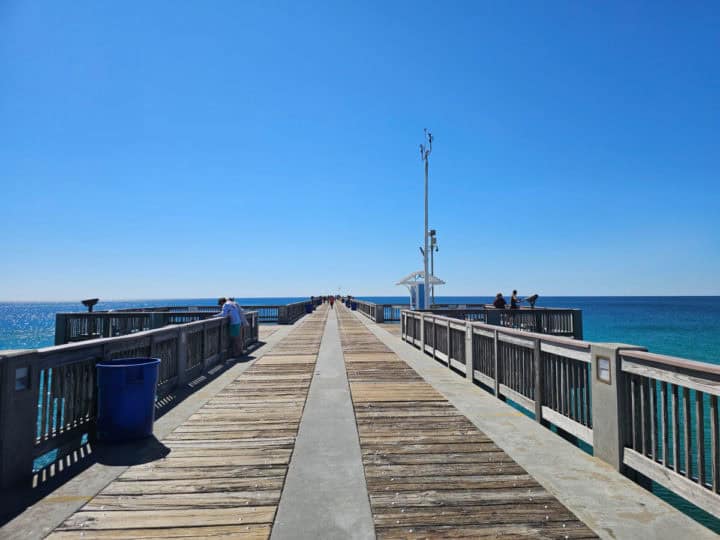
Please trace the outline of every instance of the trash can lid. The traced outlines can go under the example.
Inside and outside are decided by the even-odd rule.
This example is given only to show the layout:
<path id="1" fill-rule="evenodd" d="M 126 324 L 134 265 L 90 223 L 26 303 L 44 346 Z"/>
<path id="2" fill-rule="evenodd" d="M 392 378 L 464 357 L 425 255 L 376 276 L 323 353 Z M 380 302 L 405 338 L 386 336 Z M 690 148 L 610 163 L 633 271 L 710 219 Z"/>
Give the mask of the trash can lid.
<path id="1" fill-rule="evenodd" d="M 137 358 L 119 358 L 111 360 L 105 360 L 97 363 L 95 366 L 105 368 L 116 368 L 134 366 L 156 365 L 162 362 L 160 358 L 139 357 Z"/>

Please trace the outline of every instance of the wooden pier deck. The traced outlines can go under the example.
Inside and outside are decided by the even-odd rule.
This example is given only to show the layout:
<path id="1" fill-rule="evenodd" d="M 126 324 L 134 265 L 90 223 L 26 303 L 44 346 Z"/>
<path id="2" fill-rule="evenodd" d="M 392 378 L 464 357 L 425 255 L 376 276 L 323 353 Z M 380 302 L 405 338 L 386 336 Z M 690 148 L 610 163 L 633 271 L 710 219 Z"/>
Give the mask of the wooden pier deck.
<path id="1" fill-rule="evenodd" d="M 74 538 L 268 538 L 282 490 L 320 343 L 327 309 L 303 320 L 270 354 L 264 356 L 194 414 L 162 442 L 171 450 L 167 457 L 151 463 L 131 467 L 59 527 L 49 538 L 55 539 Z"/>
<path id="2" fill-rule="evenodd" d="M 170 451 L 162 459 L 128 468 L 51 533 L 48 539 L 85 538 L 271 538 L 518 538 L 629 538 L 606 528 L 602 519 L 582 520 L 542 484 L 422 376 L 404 358 L 378 338 L 358 316 L 338 304 L 333 311 L 326 305 L 297 322 L 292 330 L 160 442 Z M 289 509 L 306 490 L 336 489 L 320 480 L 297 488 L 303 452 L 294 454 L 317 378 L 321 376 L 321 344 L 331 330 L 342 348 L 325 348 L 324 365 L 344 366 L 348 406 L 352 409 L 361 488 L 353 487 L 358 497 L 370 503 L 347 520 L 333 514 L 348 499 L 345 493 L 328 493 L 328 508 L 313 508 L 308 516 L 293 516 Z M 305 434 L 321 453 L 332 432 Z M 327 460 L 356 454 L 332 449 Z M 663 538 L 662 531 L 654 530 L 649 535 Z M 315 392 L 315 400 L 323 400 L 323 394 Z M 280 515 L 289 522 L 277 523 Z"/>
<path id="3" fill-rule="evenodd" d="M 469 538 L 597 538 L 594 533 L 516 463 L 487 436 L 479 430 L 429 384 L 370 332 L 351 312 L 340 313 L 343 348 L 356 416 L 369 495 L 378 538 L 464 537 Z"/>

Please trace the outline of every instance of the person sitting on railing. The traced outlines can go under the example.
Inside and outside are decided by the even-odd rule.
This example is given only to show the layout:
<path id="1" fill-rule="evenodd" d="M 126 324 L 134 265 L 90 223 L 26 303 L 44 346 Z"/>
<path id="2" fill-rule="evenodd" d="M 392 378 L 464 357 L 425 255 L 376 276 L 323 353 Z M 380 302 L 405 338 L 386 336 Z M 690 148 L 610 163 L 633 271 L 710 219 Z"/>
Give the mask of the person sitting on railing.
<path id="1" fill-rule="evenodd" d="M 493 306 L 496 308 L 502 309 L 506 308 L 507 303 L 503 296 L 501 292 L 497 293 L 497 294 L 493 303 Z"/>

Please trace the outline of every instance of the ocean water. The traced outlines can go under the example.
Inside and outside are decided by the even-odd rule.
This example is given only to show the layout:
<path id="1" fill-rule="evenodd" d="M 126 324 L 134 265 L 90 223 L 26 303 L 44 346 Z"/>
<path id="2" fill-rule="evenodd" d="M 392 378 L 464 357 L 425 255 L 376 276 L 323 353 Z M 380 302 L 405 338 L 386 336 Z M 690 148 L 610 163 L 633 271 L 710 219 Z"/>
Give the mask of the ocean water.
<path id="1" fill-rule="evenodd" d="M 88 310 L 79 302 L 0 302 L 0 350 L 34 348 L 54 345 L 55 317 L 56 312 L 83 312 Z M 109 301 L 101 301 L 95 307 L 95 311 L 141 307 L 217 305 L 217 297 L 194 299 Z M 298 297 L 286 297 L 282 298 L 235 298 L 238 302 L 245 306 L 260 305 L 282 305 L 307 299 Z"/>
<path id="2" fill-rule="evenodd" d="M 647 347 L 652 352 L 712 363 L 720 365 L 720 296 L 707 297 L 540 297 L 536 307 L 552 307 L 577 308 L 583 311 L 584 340 L 600 342 L 617 342 Z M 454 304 L 491 303 L 492 297 L 462 297 L 436 296 L 436 302 Z M 408 303 L 408 297 L 358 297 L 375 303 Z"/>

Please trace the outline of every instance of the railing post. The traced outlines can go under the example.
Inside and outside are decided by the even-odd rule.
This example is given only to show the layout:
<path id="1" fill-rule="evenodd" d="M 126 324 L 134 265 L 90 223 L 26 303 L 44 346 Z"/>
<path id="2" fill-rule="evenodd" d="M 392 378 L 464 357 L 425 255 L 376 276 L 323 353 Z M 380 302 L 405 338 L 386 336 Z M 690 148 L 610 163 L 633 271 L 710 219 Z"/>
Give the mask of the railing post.
<path id="1" fill-rule="evenodd" d="M 378 323 L 384 323 L 385 321 L 384 313 L 385 309 L 385 306 L 381 304 L 375 304 L 375 322 Z"/>
<path id="2" fill-rule="evenodd" d="M 288 307 L 286 306 L 279 306 L 278 309 L 278 319 L 277 324 L 288 324 Z"/>
<path id="3" fill-rule="evenodd" d="M 538 423 L 542 423 L 543 421 L 542 413 L 543 395 L 543 378 L 544 380 L 543 366 L 541 354 L 541 343 L 540 339 L 534 339 L 534 384 L 535 418 Z"/>
<path id="4" fill-rule="evenodd" d="M 623 459 L 624 445 L 628 432 L 627 424 L 631 419 L 625 416 L 629 390 L 621 369 L 620 350 L 647 350 L 641 347 L 615 343 L 591 343 L 591 385 L 592 407 L 593 443 L 593 455 L 619 471 L 623 470 Z"/>
<path id="5" fill-rule="evenodd" d="M 500 325 L 500 316 L 503 310 L 499 309 L 485 309 L 487 324 L 498 326 Z"/>
<path id="6" fill-rule="evenodd" d="M 451 349 L 452 345 L 451 334 L 452 331 L 450 322 L 448 319 L 446 322 L 447 327 L 446 338 L 446 347 L 447 355 L 446 353 L 447 361 L 447 367 L 451 370 L 451 353 L 452 353 Z"/>
<path id="7" fill-rule="evenodd" d="M 583 338 L 583 326 L 582 311 L 577 309 L 572 311 L 573 336 L 575 339 L 582 340 Z"/>
<path id="8" fill-rule="evenodd" d="M 419 314 L 420 320 L 420 324 L 419 322 L 420 330 L 420 343 L 421 341 L 420 347 L 422 352 L 424 353 L 425 351 L 425 316 L 424 312 Z"/>
<path id="9" fill-rule="evenodd" d="M 185 325 L 181 325 L 178 330 L 177 347 L 176 352 L 178 375 L 178 387 L 184 386 L 187 382 L 187 330 Z"/>
<path id="10" fill-rule="evenodd" d="M 467 380 L 472 383 L 474 379 L 473 345 L 473 330 L 471 322 L 466 322 L 465 339 L 465 354 L 466 376 Z"/>
<path id="11" fill-rule="evenodd" d="M 156 329 L 161 328 L 165 325 L 167 318 L 167 314 L 162 312 L 154 312 L 149 315 L 149 323 L 150 329 Z"/>
<path id="12" fill-rule="evenodd" d="M 37 408 L 39 393 L 40 358 L 35 354 L 24 352 L 0 358 L 0 487 L 4 490 L 26 486 L 29 487 L 32 472 L 34 443 L 37 435 Z M 43 404 L 47 406 L 46 399 Z"/>
<path id="13" fill-rule="evenodd" d="M 67 316 L 66 314 L 56 313 L 55 334 L 55 345 L 61 345 L 66 343 L 67 335 L 66 337 Z"/>
<path id="14" fill-rule="evenodd" d="M 499 351 L 498 330 L 494 330 L 494 343 L 493 341 L 494 349 L 494 393 L 497 398 L 500 398 L 500 387 L 501 372 L 501 363 L 499 357 Z"/>

